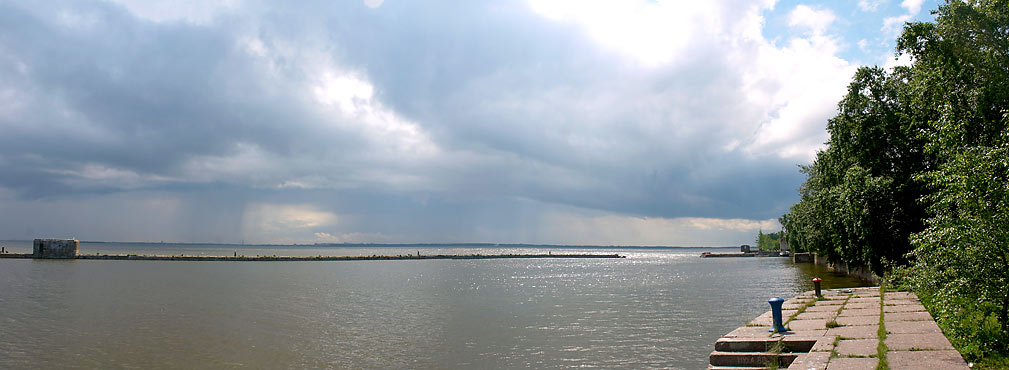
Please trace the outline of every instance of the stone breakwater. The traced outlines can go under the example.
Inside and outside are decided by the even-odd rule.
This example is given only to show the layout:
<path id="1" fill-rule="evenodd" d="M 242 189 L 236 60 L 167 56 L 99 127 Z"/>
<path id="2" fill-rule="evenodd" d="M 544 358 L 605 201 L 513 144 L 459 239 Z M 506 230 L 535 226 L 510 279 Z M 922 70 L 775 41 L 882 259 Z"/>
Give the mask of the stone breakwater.
<path id="1" fill-rule="evenodd" d="M 880 361 L 885 361 L 890 369 L 969 370 L 968 366 L 944 335 L 913 292 L 883 292 L 877 287 L 865 288 L 824 290 L 821 298 L 809 291 L 784 302 L 782 315 L 787 332 L 770 334 L 773 314 L 769 311 L 716 341 L 715 350 L 709 356 L 710 369 L 742 369 L 781 368 L 807 370 L 876 369 Z"/>
<path id="2" fill-rule="evenodd" d="M 550 254 L 502 254 L 496 255 L 482 254 L 460 255 L 393 255 L 349 256 L 203 256 L 169 255 L 97 254 L 91 255 L 81 254 L 71 257 L 58 259 L 104 260 L 135 260 L 158 261 L 358 261 L 381 260 L 444 260 L 449 259 L 453 260 L 474 259 L 507 259 L 580 258 L 626 258 L 617 254 Z M 0 258 L 25 259 L 37 258 L 34 254 L 28 253 L 0 253 Z"/>

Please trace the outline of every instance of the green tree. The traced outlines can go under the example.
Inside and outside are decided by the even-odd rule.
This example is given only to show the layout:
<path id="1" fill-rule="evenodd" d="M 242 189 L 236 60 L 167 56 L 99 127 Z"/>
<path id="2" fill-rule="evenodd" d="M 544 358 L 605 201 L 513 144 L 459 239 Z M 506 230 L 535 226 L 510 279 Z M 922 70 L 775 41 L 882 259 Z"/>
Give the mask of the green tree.
<path id="1" fill-rule="evenodd" d="M 912 105 L 934 112 L 918 135 L 925 139 L 926 152 L 935 165 L 917 177 L 929 190 L 921 200 L 928 206 L 926 229 L 910 238 L 915 248 L 911 255 L 911 267 L 906 270 L 913 285 L 934 312 L 941 325 L 960 350 L 970 357 L 982 356 L 993 351 L 1006 351 L 1009 347 L 1009 217 L 1009 117 L 1009 0 L 989 1 L 950 1 L 936 11 L 936 21 L 908 24 L 898 42 L 898 50 L 911 55 L 915 62 L 908 72 L 908 82 L 913 92 Z"/>
<path id="2" fill-rule="evenodd" d="M 756 244 L 759 250 L 764 251 L 780 250 L 780 246 L 779 241 L 781 234 L 780 232 L 764 233 L 763 234 L 762 229 L 758 231 L 758 236 L 756 240 Z"/>
<path id="3" fill-rule="evenodd" d="M 863 67 L 857 71 L 844 98 L 838 105 L 839 113 L 827 123 L 830 139 L 812 165 L 801 168 L 808 178 L 799 190 L 801 199 L 780 219 L 787 233 L 785 237 L 796 249 L 819 252 L 831 261 L 868 266 L 881 275 L 886 260 L 902 264 L 911 248 L 910 235 L 924 230 L 930 191 L 939 191 L 917 175 L 935 170 L 968 147 L 992 147 L 1007 126 L 1001 119 L 1009 94 L 1009 0 L 966 1 L 952 0 L 935 10 L 936 22 L 908 23 L 898 41 L 898 53 L 911 55 L 914 65 L 891 70 Z"/>
<path id="4" fill-rule="evenodd" d="M 800 169 L 808 178 L 799 189 L 800 199 L 781 219 L 787 241 L 797 249 L 821 252 L 830 261 L 869 266 L 881 274 L 889 261 L 909 266 L 896 270 L 912 284 L 954 343 L 969 358 L 1009 349 L 1009 195 L 1009 0 L 949 0 L 935 11 L 935 22 L 907 23 L 897 43 L 897 53 L 909 55 L 914 64 L 889 70 L 861 67 L 854 76 L 837 114 L 827 125 L 830 138 L 825 149 L 817 153 L 814 163 Z"/>
<path id="5" fill-rule="evenodd" d="M 825 149 L 819 152 L 813 164 L 800 169 L 808 178 L 800 189 L 800 199 L 780 221 L 786 231 L 786 240 L 798 250 L 815 251 L 834 262 L 842 262 L 857 266 L 866 266 L 881 274 L 884 260 L 903 262 L 904 254 L 910 250 L 909 235 L 923 228 L 924 207 L 917 203 L 924 189 L 912 178 L 927 166 L 926 153 L 922 150 L 923 140 L 914 136 L 926 111 L 911 109 L 907 68 L 888 73 L 880 68 L 863 67 L 857 71 L 843 100 L 838 104 L 839 112 L 827 125 L 830 138 Z"/>
<path id="6" fill-rule="evenodd" d="M 945 297 L 934 302 L 939 319 L 952 321 L 953 334 L 990 348 L 977 348 L 981 352 L 1007 349 L 1009 334 L 1009 234 L 1009 132 L 1003 132 L 1002 143 L 995 146 L 977 146 L 964 149 L 937 170 L 922 176 L 936 191 L 927 198 L 931 204 L 927 229 L 911 238 L 915 246 L 911 280 L 917 288 L 932 296 Z M 982 326 L 990 318 L 998 323 L 998 335 L 984 335 Z M 970 311 L 979 311 L 981 320 L 961 320 L 970 316 Z M 985 336 L 984 340 L 969 340 L 979 336 Z"/>

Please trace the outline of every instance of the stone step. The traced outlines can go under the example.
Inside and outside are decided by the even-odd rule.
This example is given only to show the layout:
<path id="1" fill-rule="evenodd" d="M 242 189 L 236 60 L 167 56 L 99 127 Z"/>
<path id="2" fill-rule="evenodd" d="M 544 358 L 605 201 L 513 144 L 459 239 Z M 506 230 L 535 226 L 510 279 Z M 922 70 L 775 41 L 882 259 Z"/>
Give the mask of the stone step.
<path id="1" fill-rule="evenodd" d="M 791 353 L 773 354 L 765 352 L 728 352 L 714 351 L 709 356 L 709 364 L 713 366 L 734 367 L 762 367 L 773 361 L 777 358 L 779 366 L 783 368 L 789 366 L 796 358 L 798 354 Z"/>
<path id="2" fill-rule="evenodd" d="M 715 344 L 715 351 L 726 352 L 765 352 L 770 351 L 779 340 L 778 338 L 719 338 Z M 818 338 L 801 338 L 787 337 L 782 339 L 784 346 L 784 352 L 809 352 L 816 342 Z"/>

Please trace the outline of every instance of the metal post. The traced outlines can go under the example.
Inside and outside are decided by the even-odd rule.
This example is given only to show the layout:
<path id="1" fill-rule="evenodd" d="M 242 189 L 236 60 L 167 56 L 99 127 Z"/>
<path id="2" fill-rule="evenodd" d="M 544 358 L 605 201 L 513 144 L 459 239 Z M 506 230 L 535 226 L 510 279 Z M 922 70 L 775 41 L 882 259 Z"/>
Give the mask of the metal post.
<path id="1" fill-rule="evenodd" d="M 782 323 L 782 306 L 785 300 L 779 297 L 775 297 L 767 300 L 771 307 L 773 322 L 773 327 L 768 331 L 775 332 L 786 332 L 787 330 Z"/>
<path id="2" fill-rule="evenodd" d="M 818 297 L 822 297 L 821 290 L 821 283 L 822 279 L 818 277 L 816 277 L 812 279 L 812 280 L 814 284 L 815 295 Z"/>

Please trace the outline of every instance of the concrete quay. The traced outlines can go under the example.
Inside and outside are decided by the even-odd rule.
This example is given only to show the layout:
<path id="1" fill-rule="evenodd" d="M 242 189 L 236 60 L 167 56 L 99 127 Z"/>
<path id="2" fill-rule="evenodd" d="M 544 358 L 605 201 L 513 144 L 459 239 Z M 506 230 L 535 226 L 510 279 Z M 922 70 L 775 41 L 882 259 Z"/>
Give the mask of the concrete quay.
<path id="1" fill-rule="evenodd" d="M 357 261 L 380 260 L 417 260 L 504 259 L 583 258 L 626 258 L 617 254 L 511 254 L 487 255 L 482 254 L 462 255 L 404 255 L 384 256 L 380 255 L 362 256 L 228 256 L 164 255 L 104 254 L 100 255 L 96 254 L 91 255 L 79 254 L 69 257 L 39 257 L 31 253 L 1 253 L 0 258 L 17 259 L 67 259 L 90 260 L 131 260 L 154 261 Z"/>
<path id="2" fill-rule="evenodd" d="M 782 316 L 788 331 L 781 333 L 771 333 L 772 313 L 768 311 L 716 341 L 715 350 L 709 356 L 710 370 L 775 368 L 801 370 L 876 369 L 881 357 L 885 359 L 889 369 L 968 370 L 967 364 L 946 338 L 913 292 L 881 292 L 879 287 L 825 290 L 818 299 L 813 292 L 807 292 L 784 302 Z"/>

